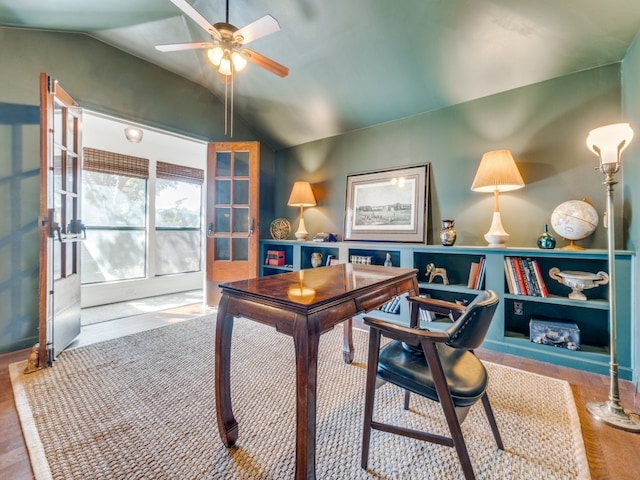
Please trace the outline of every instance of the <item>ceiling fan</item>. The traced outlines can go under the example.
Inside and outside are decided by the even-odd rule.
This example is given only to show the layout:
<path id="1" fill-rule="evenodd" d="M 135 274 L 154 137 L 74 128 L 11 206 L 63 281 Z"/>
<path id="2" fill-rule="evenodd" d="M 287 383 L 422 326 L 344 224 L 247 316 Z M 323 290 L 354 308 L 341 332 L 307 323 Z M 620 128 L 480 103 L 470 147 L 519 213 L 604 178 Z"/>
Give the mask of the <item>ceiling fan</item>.
<path id="1" fill-rule="evenodd" d="M 241 71 L 246 66 L 247 60 L 281 77 L 286 77 L 289 72 L 288 68 L 244 46 L 253 41 L 280 30 L 278 21 L 270 15 L 266 15 L 240 29 L 229 23 L 229 0 L 226 0 L 226 20 L 212 25 L 185 0 L 171 0 L 179 9 L 193 20 L 211 36 L 212 42 L 198 42 L 158 45 L 156 49 L 163 52 L 168 52 L 195 49 L 208 49 L 209 60 L 216 66 L 225 83 L 231 83 L 234 72 Z"/>

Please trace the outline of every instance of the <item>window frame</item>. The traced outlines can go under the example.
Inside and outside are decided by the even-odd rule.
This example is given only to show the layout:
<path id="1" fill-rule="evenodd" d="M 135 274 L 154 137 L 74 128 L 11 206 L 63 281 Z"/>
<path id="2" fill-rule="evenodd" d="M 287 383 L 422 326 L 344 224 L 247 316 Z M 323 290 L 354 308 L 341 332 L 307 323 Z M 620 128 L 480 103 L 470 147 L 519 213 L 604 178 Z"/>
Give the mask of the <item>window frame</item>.
<path id="1" fill-rule="evenodd" d="M 145 225 L 141 227 L 135 226 L 120 226 L 91 224 L 90 219 L 85 218 L 87 232 L 89 236 L 91 231 L 145 231 L 145 244 L 144 275 L 140 277 L 135 277 L 113 280 L 82 282 L 83 287 L 96 287 L 126 282 L 148 280 L 159 277 L 169 277 L 177 275 L 204 274 L 205 249 L 202 241 L 204 220 L 205 197 L 204 170 L 172 163 L 151 160 L 85 147 L 85 171 L 145 179 Z M 196 184 L 200 185 L 200 192 L 199 227 L 156 227 L 156 220 L 157 182 L 160 179 Z M 173 231 L 200 232 L 200 242 L 199 269 L 167 273 L 157 273 L 156 263 L 158 257 L 156 237 L 156 232 Z M 90 203 L 84 198 L 84 203 Z"/>

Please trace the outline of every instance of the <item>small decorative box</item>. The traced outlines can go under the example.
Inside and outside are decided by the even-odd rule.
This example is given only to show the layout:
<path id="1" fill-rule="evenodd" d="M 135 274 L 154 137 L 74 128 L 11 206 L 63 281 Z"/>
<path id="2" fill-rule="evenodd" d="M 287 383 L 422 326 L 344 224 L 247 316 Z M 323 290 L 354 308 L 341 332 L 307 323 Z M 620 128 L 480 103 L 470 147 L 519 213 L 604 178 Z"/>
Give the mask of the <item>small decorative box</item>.
<path id="1" fill-rule="evenodd" d="M 530 338 L 531 342 L 574 350 L 580 350 L 581 346 L 580 339 L 580 331 L 576 323 L 570 322 L 554 321 L 532 317 L 529 324 L 530 328 Z"/>
<path id="2" fill-rule="evenodd" d="M 266 264 L 273 266 L 283 266 L 285 262 L 285 252 L 276 250 L 268 250 L 267 253 Z"/>

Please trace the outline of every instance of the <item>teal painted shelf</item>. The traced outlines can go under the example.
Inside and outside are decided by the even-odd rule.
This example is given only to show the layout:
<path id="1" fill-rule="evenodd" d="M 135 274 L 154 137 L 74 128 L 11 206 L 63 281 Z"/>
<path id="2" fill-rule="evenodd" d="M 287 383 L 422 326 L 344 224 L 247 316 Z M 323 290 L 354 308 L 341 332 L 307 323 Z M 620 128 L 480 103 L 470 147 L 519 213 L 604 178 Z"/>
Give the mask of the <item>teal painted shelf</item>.
<path id="1" fill-rule="evenodd" d="M 587 297 L 586 301 L 568 299 L 569 288 L 552 279 L 548 273 L 551 268 L 595 272 L 608 270 L 607 250 L 543 250 L 535 248 L 505 248 L 501 249 L 472 246 L 452 246 L 366 242 L 334 242 L 320 243 L 289 240 L 262 240 L 259 244 L 263 261 L 268 250 L 284 250 L 286 267 L 260 266 L 260 275 L 268 275 L 311 267 L 309 258 L 313 252 L 322 253 L 325 260 L 329 254 L 341 263 L 348 263 L 353 255 L 370 257 L 372 263 L 382 265 L 388 253 L 394 266 L 416 268 L 421 293 L 450 301 L 472 300 L 478 290 L 468 287 L 472 263 L 485 263 L 485 276 L 480 288 L 494 290 L 501 299 L 483 347 L 536 360 L 607 375 L 609 371 L 609 314 L 608 285 L 584 291 Z M 631 360 L 632 351 L 640 345 L 634 345 L 631 323 L 632 294 L 630 289 L 635 253 L 630 251 L 616 251 L 616 281 L 617 357 L 620 378 L 630 380 L 632 376 Z M 581 350 L 574 351 L 537 344 L 529 341 L 529 322 L 531 317 L 576 323 L 581 331 Z M 551 295 L 546 297 L 510 294 L 504 267 L 506 258 L 517 257 L 536 260 L 540 268 L 541 276 Z M 407 301 L 402 301 L 399 315 L 376 311 L 368 313 L 399 323 L 405 322 L 408 317 Z M 429 272 L 426 267 L 431 264 L 446 270 L 449 284 L 444 286 L 441 278 L 435 278 L 429 284 Z M 422 327 L 441 330 L 448 326 L 447 322 L 422 322 Z"/>

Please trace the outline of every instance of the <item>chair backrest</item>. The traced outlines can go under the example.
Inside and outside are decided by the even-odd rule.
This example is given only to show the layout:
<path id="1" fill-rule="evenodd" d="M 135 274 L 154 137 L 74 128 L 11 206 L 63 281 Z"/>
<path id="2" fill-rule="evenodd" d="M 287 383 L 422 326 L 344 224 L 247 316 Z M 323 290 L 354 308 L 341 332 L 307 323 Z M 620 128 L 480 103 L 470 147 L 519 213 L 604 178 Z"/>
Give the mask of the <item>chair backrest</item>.
<path id="1" fill-rule="evenodd" d="M 484 339 L 498 304 L 499 299 L 496 293 L 490 290 L 487 290 L 479 293 L 476 297 L 467 307 L 461 315 L 446 331 L 450 339 L 446 342 L 450 347 L 472 350 L 479 347 L 482 343 Z"/>

